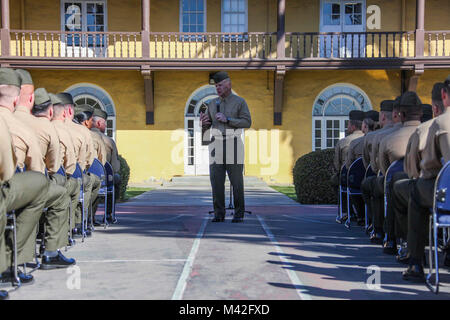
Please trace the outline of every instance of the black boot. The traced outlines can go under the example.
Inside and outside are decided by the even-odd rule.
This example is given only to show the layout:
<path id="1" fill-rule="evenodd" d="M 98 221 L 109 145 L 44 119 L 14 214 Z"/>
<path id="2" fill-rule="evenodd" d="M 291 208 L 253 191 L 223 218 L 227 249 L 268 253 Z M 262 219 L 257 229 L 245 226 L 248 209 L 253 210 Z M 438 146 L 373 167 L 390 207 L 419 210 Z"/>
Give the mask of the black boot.
<path id="1" fill-rule="evenodd" d="M 67 258 L 59 251 L 58 250 L 58 254 L 54 257 L 43 256 L 40 269 L 47 270 L 49 270 L 59 268 L 66 268 L 68 267 L 76 264 L 75 260 L 71 258 Z"/>
<path id="2" fill-rule="evenodd" d="M 423 267 L 421 263 L 415 259 L 411 258 L 410 263 L 407 269 L 403 272 L 402 276 L 404 280 L 415 282 L 424 282 L 424 279 L 425 280 Z"/>
<path id="3" fill-rule="evenodd" d="M 7 291 L 1 290 L 0 291 L 0 301 L 3 300 L 7 300 L 9 299 L 9 295 Z"/>

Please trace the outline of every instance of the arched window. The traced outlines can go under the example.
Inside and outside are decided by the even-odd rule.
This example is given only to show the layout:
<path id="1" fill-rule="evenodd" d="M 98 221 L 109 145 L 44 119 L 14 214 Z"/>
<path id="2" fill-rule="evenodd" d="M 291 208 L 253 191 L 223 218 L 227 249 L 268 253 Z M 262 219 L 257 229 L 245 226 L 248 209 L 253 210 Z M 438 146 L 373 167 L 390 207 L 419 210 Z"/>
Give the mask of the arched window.
<path id="1" fill-rule="evenodd" d="M 108 114 L 106 134 L 111 137 L 115 140 L 116 134 L 116 116 L 114 103 L 111 97 L 106 91 L 99 87 L 92 84 L 83 83 L 72 86 L 64 91 L 71 93 L 73 97 L 75 104 L 78 105 L 87 104 L 95 108 L 100 108 Z"/>
<path id="2" fill-rule="evenodd" d="M 358 110 L 367 111 L 372 109 L 371 102 L 365 93 L 359 88 L 350 84 L 336 84 L 327 88 L 320 93 L 316 99 L 313 106 L 312 127 L 312 151 L 333 148 L 339 140 L 345 136 L 345 131 L 348 124 L 348 115 L 351 110 Z"/>

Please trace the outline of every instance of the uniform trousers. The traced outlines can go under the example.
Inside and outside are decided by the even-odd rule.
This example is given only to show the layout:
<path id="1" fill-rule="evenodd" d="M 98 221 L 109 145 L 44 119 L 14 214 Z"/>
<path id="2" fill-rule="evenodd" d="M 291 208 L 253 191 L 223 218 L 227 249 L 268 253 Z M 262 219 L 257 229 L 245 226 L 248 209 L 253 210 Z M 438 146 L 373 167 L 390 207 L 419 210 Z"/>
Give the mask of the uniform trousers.
<path id="1" fill-rule="evenodd" d="M 423 258 L 426 243 L 428 236 L 428 226 L 430 214 L 430 208 L 432 208 L 435 179 L 424 179 L 418 178 L 412 190 L 408 205 L 408 232 L 407 236 L 408 250 L 410 257 L 418 261 L 419 261 Z"/>
<path id="2" fill-rule="evenodd" d="M 44 214 L 44 221 L 45 227 L 44 242 L 46 250 L 51 251 L 55 251 L 67 245 L 68 237 L 68 230 L 69 208 L 71 200 L 65 187 L 58 185 L 57 181 L 52 177 L 49 183 L 46 206 L 47 210 Z"/>
<path id="3" fill-rule="evenodd" d="M 48 198 L 49 182 L 47 178 L 41 173 L 30 171 L 21 173 L 17 173 L 9 180 L 1 185 L 0 192 L 0 197 L 3 199 L 5 212 L 15 211 L 17 228 L 16 230 L 17 242 L 17 252 L 18 264 L 22 264 L 32 261 L 35 255 L 36 229 L 46 203 Z M 5 258 L 4 262 L 9 268 L 12 264 L 13 237 L 12 232 L 7 232 L 6 243 L 0 240 L 0 252 L 5 252 Z M 6 214 L 2 211 L 2 215 Z"/>
<path id="4" fill-rule="evenodd" d="M 223 160 L 221 161 L 215 161 L 209 165 L 210 176 L 210 180 L 212 188 L 212 194 L 215 217 L 224 218 L 226 210 L 225 207 L 225 182 L 226 174 L 228 174 L 233 190 L 234 205 L 235 209 L 234 218 L 243 218 L 245 211 L 244 184 L 243 179 L 243 162 L 239 161 L 243 153 L 239 156 L 237 151 L 240 146 L 240 138 L 234 137 L 234 143 L 230 144 L 227 140 L 228 138 L 223 138 L 222 148 L 223 158 L 214 150 L 212 152 L 212 158 L 217 156 L 216 160 Z M 227 146 L 232 145 L 234 149 L 233 151 L 234 159 L 229 159 L 232 155 L 230 152 L 227 158 Z M 214 136 L 211 142 L 221 143 L 219 139 L 216 141 Z"/>
<path id="5" fill-rule="evenodd" d="M 98 196 L 99 191 L 101 187 L 101 181 L 99 177 L 94 174 L 89 175 L 92 180 L 92 191 L 90 200 L 92 204 L 90 208 L 89 215 L 90 219 L 93 219 L 90 221 L 94 221 L 96 212 L 98 207 L 99 202 L 100 204 L 100 199 Z"/>
<path id="6" fill-rule="evenodd" d="M 384 222 L 384 231 L 387 235 L 387 240 L 396 240 L 396 228 L 395 230 L 396 222 L 396 217 L 394 208 L 395 204 L 394 190 L 395 182 L 409 177 L 405 172 L 398 172 L 393 175 L 391 180 L 387 186 L 388 191 L 386 196 L 387 204 L 386 216 Z"/>
<path id="7" fill-rule="evenodd" d="M 362 182 L 361 187 L 362 197 L 366 205 L 367 209 L 367 214 L 369 222 L 367 223 L 373 223 L 373 212 L 371 200 L 374 187 L 374 181 L 376 180 L 376 176 L 372 176 L 365 178 Z"/>
<path id="8" fill-rule="evenodd" d="M 0 191 L 0 273 L 1 273 L 7 269 L 6 256 L 6 249 L 5 232 L 6 224 L 7 220 L 6 215 L 5 200 L 2 193 Z"/>
<path id="9" fill-rule="evenodd" d="M 405 240 L 406 242 L 408 231 L 408 205 L 411 193 L 414 187 L 416 180 L 414 179 L 402 179 L 394 182 L 393 195 L 394 200 L 393 207 L 395 215 L 395 230 L 396 238 Z"/>
<path id="10" fill-rule="evenodd" d="M 384 217 L 384 177 L 376 177 L 373 182 L 371 191 L 372 196 L 370 200 L 373 217 L 373 224 L 375 232 L 379 233 L 383 233 Z"/>

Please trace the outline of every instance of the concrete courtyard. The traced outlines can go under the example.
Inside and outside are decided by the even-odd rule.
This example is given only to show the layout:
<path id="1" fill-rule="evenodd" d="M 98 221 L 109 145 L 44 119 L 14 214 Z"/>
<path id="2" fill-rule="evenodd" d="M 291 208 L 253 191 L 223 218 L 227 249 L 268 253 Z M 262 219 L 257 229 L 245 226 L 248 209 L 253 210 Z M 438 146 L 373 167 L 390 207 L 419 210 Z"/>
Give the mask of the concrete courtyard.
<path id="1" fill-rule="evenodd" d="M 450 276 L 446 268 L 442 268 L 440 295 L 432 294 L 424 284 L 413 284 L 402 280 L 401 273 L 405 266 L 398 264 L 392 256 L 383 254 L 380 246 L 372 245 L 361 228 L 354 226 L 350 231 L 334 222 L 337 207 L 300 205 L 255 179 L 246 179 L 246 206 L 253 213 L 246 216 L 243 224 L 232 224 L 230 214 L 224 223 L 211 223 L 208 213 L 212 206 L 208 179 L 195 180 L 177 179 L 154 190 L 141 195 L 126 203 L 117 205 L 118 223 L 105 229 L 98 227 L 92 237 L 72 248 L 65 255 L 77 259 L 77 268 L 48 271 L 38 270 L 34 272 L 35 283 L 10 293 L 11 300 L 26 299 L 184 299 L 193 300 L 230 299 L 243 300 L 252 299 L 287 300 L 304 299 L 450 299 Z M 380 288 L 370 288 L 373 271 L 379 267 Z"/>

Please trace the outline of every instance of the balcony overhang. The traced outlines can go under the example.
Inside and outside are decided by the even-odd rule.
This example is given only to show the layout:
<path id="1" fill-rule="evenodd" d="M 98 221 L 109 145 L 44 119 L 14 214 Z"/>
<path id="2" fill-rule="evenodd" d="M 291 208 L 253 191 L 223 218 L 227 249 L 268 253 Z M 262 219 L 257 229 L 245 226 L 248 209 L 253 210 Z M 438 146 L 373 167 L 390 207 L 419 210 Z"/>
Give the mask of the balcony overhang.
<path id="1" fill-rule="evenodd" d="M 429 58 L 425 57 L 421 58 L 372 58 L 368 59 L 364 58 L 342 59 L 308 58 L 296 60 L 288 59 L 267 60 L 259 59 L 246 60 L 244 59 L 196 59 L 170 59 L 166 60 L 158 59 L 105 59 L 97 58 L 93 59 L 83 58 L 65 58 L 11 57 L 0 57 L 0 63 L 4 66 L 9 66 L 15 68 L 29 68 L 71 70 L 141 70 L 142 65 L 148 65 L 153 70 L 175 70 L 198 71 L 205 71 L 221 69 L 236 70 L 270 70 L 275 71 L 278 67 L 283 66 L 288 70 L 309 70 L 366 69 L 389 69 L 412 70 L 418 65 L 423 65 L 425 69 L 450 68 L 450 58 Z"/>

